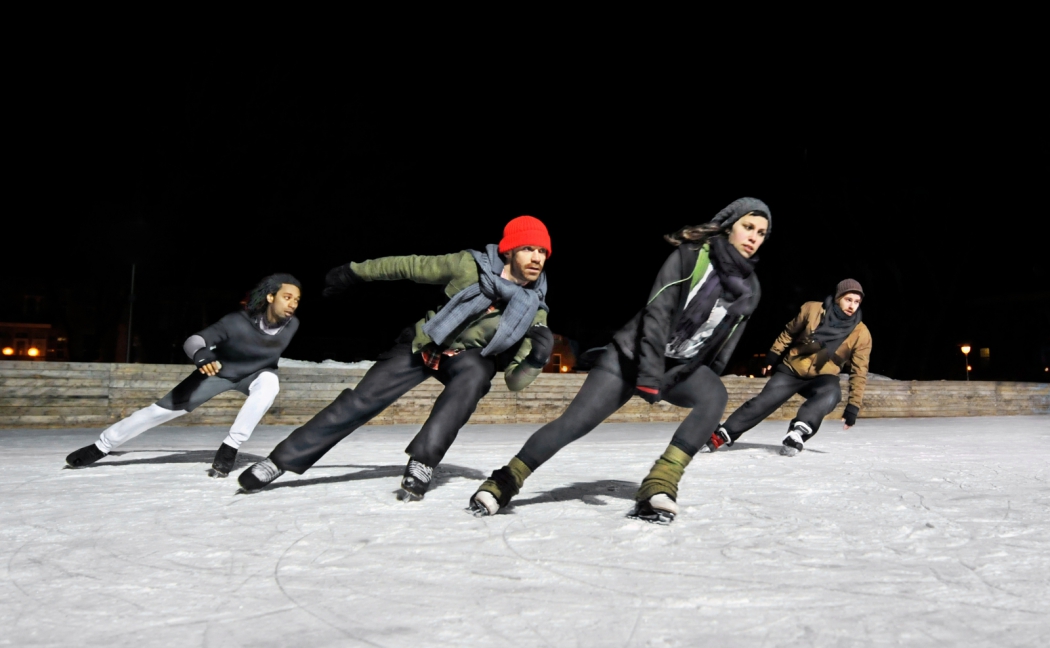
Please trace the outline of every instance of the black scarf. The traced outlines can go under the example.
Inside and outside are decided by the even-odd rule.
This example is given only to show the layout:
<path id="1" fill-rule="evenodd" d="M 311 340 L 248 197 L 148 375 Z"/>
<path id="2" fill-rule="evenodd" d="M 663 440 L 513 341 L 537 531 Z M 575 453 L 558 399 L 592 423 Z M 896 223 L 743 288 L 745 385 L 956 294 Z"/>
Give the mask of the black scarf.
<path id="1" fill-rule="evenodd" d="M 714 270 L 687 305 L 679 319 L 670 343 L 671 348 L 676 348 L 687 343 L 708 319 L 717 301 L 721 298 L 730 314 L 736 314 L 745 307 L 751 292 L 749 279 L 758 260 L 757 256 L 747 259 L 734 248 L 724 236 L 715 236 L 710 241 L 710 260 Z"/>
<path id="2" fill-rule="evenodd" d="M 852 316 L 847 316 L 830 295 L 824 301 L 824 317 L 813 334 L 812 341 L 818 344 L 821 349 L 827 349 L 829 354 L 834 354 L 841 344 L 854 330 L 861 321 L 861 308 L 857 309 Z"/>

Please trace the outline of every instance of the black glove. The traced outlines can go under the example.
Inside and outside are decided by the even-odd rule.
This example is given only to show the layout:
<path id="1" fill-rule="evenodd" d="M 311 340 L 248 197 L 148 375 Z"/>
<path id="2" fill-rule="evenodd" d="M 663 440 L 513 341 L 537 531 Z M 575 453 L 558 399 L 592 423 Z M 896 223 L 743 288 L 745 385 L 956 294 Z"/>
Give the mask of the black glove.
<path id="1" fill-rule="evenodd" d="M 193 360 L 196 367 L 200 368 L 217 360 L 218 359 L 212 348 L 205 346 L 194 353 Z"/>
<path id="2" fill-rule="evenodd" d="M 636 388 L 636 394 L 650 404 L 655 404 L 661 400 L 661 395 L 659 389 L 646 386 L 638 385 Z M 656 391 L 649 391 L 654 390 Z"/>
<path id="3" fill-rule="evenodd" d="M 767 366 L 775 368 L 779 363 L 782 355 L 769 351 L 766 355 Z"/>
<path id="4" fill-rule="evenodd" d="M 851 427 L 855 425 L 859 411 L 859 407 L 851 404 L 846 406 L 843 417 L 846 425 Z"/>
<path id="5" fill-rule="evenodd" d="M 339 294 L 354 284 L 360 283 L 364 280 L 351 269 L 350 264 L 346 264 L 332 269 L 327 272 L 325 279 L 325 287 L 322 293 L 324 297 L 328 297 Z"/>
<path id="6" fill-rule="evenodd" d="M 525 360 L 530 365 L 537 368 L 541 368 L 546 365 L 549 361 L 554 344 L 554 339 L 553 334 L 548 327 L 541 325 L 535 325 L 528 330 L 525 337 L 531 340 L 532 345 L 531 350 Z"/>

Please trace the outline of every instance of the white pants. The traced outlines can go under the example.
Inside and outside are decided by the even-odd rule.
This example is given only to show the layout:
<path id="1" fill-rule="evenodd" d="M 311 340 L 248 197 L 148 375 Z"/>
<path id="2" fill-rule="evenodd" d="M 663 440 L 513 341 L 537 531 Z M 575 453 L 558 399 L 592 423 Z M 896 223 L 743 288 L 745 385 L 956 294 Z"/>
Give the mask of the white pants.
<path id="1" fill-rule="evenodd" d="M 265 370 L 253 380 L 249 387 L 249 395 L 240 410 L 223 443 L 234 448 L 239 448 L 241 444 L 249 438 L 254 429 L 270 407 L 279 391 L 279 381 L 277 375 Z M 186 414 L 184 410 L 169 410 L 154 404 L 135 412 L 104 430 L 95 444 L 99 450 L 107 454 L 129 440 L 148 430 Z"/>

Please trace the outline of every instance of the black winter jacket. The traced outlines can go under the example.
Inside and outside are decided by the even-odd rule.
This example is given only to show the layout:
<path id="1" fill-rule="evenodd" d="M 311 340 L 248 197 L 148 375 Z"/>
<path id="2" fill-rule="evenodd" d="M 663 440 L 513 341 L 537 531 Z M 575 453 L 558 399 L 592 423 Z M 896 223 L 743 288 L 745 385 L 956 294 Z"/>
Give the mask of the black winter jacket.
<path id="1" fill-rule="evenodd" d="M 214 349 L 214 353 L 222 364 L 219 377 L 235 380 L 239 380 L 263 369 L 277 369 L 279 358 L 295 335 L 299 325 L 298 319 L 293 316 L 280 332 L 275 335 L 264 333 L 245 311 L 237 311 L 229 314 L 196 334 L 204 339 L 207 346 Z"/>
<path id="2" fill-rule="evenodd" d="M 684 243 L 668 256 L 655 281 L 647 305 L 613 336 L 613 340 L 623 355 L 638 364 L 637 385 L 663 390 L 684 379 L 702 365 L 708 365 L 718 376 L 723 372 L 746 326 L 747 321 L 759 303 L 761 292 L 756 273 L 750 276 L 751 295 L 738 315 L 727 315 L 717 326 L 698 354 L 670 372 L 666 370 L 665 352 L 667 343 L 685 308 L 691 287 L 690 281 L 702 246 Z"/>

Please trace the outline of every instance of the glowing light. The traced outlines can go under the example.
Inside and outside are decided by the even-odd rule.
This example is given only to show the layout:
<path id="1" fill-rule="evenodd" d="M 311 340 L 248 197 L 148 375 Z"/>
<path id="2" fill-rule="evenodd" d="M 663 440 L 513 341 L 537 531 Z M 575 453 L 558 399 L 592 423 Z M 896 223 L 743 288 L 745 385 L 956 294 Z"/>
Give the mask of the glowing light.
<path id="1" fill-rule="evenodd" d="M 563 364 L 560 368 L 560 370 L 562 373 L 566 373 L 569 371 L 569 367 L 564 365 Z"/>
<path id="2" fill-rule="evenodd" d="M 31 357 L 35 357 L 39 356 L 40 352 L 37 348 L 33 347 L 32 347 L 28 349 L 27 354 Z"/>
<path id="3" fill-rule="evenodd" d="M 753 378 L 756 377 L 752 374 L 751 374 L 747 377 L 749 378 Z"/>
<path id="4" fill-rule="evenodd" d="M 14 354 L 14 349 L 11 347 L 4 347 L 2 351 L 3 355 L 8 356 L 10 356 Z"/>
<path id="5" fill-rule="evenodd" d="M 967 365 L 966 369 L 968 370 L 966 371 L 972 371 L 972 366 L 968 365 Z"/>
<path id="6" fill-rule="evenodd" d="M 961 346 L 961 350 L 966 356 L 971 350 L 971 346 L 969 345 L 963 345 Z"/>

